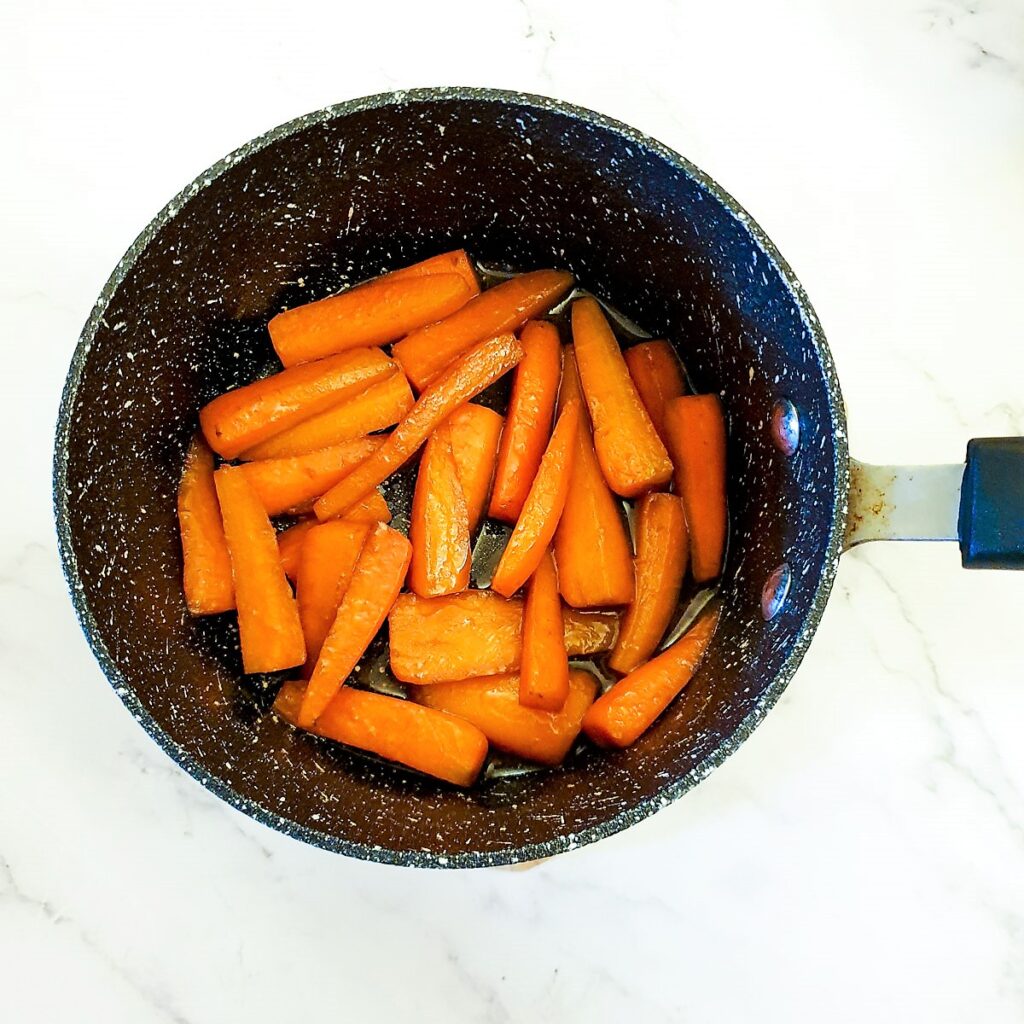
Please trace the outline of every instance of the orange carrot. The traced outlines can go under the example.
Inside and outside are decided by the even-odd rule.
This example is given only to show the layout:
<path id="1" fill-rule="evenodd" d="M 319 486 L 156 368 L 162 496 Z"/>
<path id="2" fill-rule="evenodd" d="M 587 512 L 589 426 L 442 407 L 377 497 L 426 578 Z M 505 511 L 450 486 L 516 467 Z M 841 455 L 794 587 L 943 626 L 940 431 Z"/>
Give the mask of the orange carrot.
<path id="1" fill-rule="evenodd" d="M 315 508 L 318 518 L 325 519 L 344 514 L 352 504 L 398 469 L 419 449 L 436 427 L 461 405 L 477 395 L 520 361 L 523 354 L 520 344 L 512 335 L 501 335 L 484 342 L 469 351 L 446 371 L 433 385 L 423 392 L 414 406 L 389 435 L 382 447 L 317 502 Z"/>
<path id="2" fill-rule="evenodd" d="M 295 581 L 301 556 L 301 552 L 307 533 L 319 522 L 313 517 L 302 520 L 283 530 L 278 532 L 276 536 L 282 567 L 288 579 Z"/>
<path id="3" fill-rule="evenodd" d="M 513 524 L 520 514 L 550 435 L 561 372 L 561 346 L 557 327 L 550 322 L 530 321 L 522 330 L 520 338 L 525 354 L 515 373 L 504 431 L 502 435 L 489 508 L 489 516 Z"/>
<path id="4" fill-rule="evenodd" d="M 386 501 L 380 492 L 374 489 L 361 499 L 346 512 L 344 519 L 350 522 L 373 523 L 387 523 L 391 521 L 391 513 Z"/>
<path id="5" fill-rule="evenodd" d="M 324 642 L 331 628 L 370 529 L 370 525 L 334 520 L 314 527 L 307 535 L 302 545 L 295 591 L 307 652 L 305 673 L 307 677 L 312 673 Z"/>
<path id="6" fill-rule="evenodd" d="M 687 563 L 688 540 L 683 507 L 678 497 L 665 493 L 651 493 L 643 497 L 638 504 L 636 516 L 637 544 L 636 571 L 636 595 L 623 620 L 617 643 L 608 663 L 614 671 L 625 674 L 637 668 L 648 659 L 658 646 L 677 608 Z"/>
<path id="7" fill-rule="evenodd" d="M 426 706 L 455 715 L 480 728 L 495 747 L 518 757 L 553 766 L 562 762 L 578 736 L 584 714 L 594 701 L 597 691 L 596 681 L 590 673 L 582 670 L 570 670 L 568 695 L 560 711 L 553 713 L 522 706 L 519 701 L 520 679 L 512 673 L 418 688 L 412 698 Z"/>
<path id="8" fill-rule="evenodd" d="M 411 546 L 405 537 L 389 527 L 379 524 L 371 531 L 362 550 L 311 677 L 299 716 L 299 723 L 304 728 L 311 726 L 327 706 L 355 667 L 388 615 L 404 582 L 411 554 Z"/>
<path id="9" fill-rule="evenodd" d="M 278 433 L 243 453 L 240 457 L 247 461 L 296 456 L 334 446 L 381 430 L 396 423 L 411 409 L 414 399 L 407 380 L 402 373 L 398 372 L 369 386 L 366 390 L 288 429 Z"/>
<path id="10" fill-rule="evenodd" d="M 666 427 L 676 468 L 674 482 L 675 491 L 682 498 L 690 538 L 691 573 L 698 584 L 713 579 L 721 572 L 727 532 L 726 463 L 726 428 L 721 404 L 716 395 L 683 396 L 669 402 L 666 409 Z"/>
<path id="11" fill-rule="evenodd" d="M 278 671 L 301 664 L 305 659 L 305 646 L 296 603 L 282 567 L 275 533 L 261 502 L 241 469 L 236 467 L 221 467 L 214 475 L 232 567 L 238 614 L 238 621 L 244 672 L 249 673 Z"/>
<path id="12" fill-rule="evenodd" d="M 468 256 L 464 249 L 458 249 L 447 253 L 443 253 L 407 267 L 392 272 L 389 276 L 393 280 L 414 276 L 437 274 L 457 274 L 464 280 L 474 296 L 480 293 L 479 279 Z"/>
<path id="13" fill-rule="evenodd" d="M 470 590 L 456 595 L 426 599 L 410 594 L 400 594 L 389 616 L 390 658 L 392 673 L 403 682 L 427 684 L 516 671 L 520 668 L 522 653 L 523 601 L 506 599 L 490 591 Z M 610 612 L 586 612 L 564 609 L 562 614 L 566 652 L 569 657 L 593 655 L 614 646 L 619 616 Z"/>
<path id="14" fill-rule="evenodd" d="M 600 746 L 620 748 L 629 746 L 653 723 L 690 680 L 708 648 L 718 620 L 718 609 L 703 615 L 683 637 L 656 657 L 620 680 L 591 706 L 583 719 L 583 729 L 590 739 Z"/>
<path id="15" fill-rule="evenodd" d="M 581 382 L 593 423 L 595 449 L 605 478 L 612 490 L 625 497 L 633 497 L 667 482 L 672 476 L 672 464 L 631 379 L 619 345 L 600 306 L 595 299 L 585 296 L 572 305 L 572 327 L 576 358 Z"/>
<path id="16" fill-rule="evenodd" d="M 201 427 L 210 447 L 225 459 L 233 459 L 269 437 L 319 413 L 325 409 L 354 395 L 395 372 L 394 363 L 378 349 L 356 349 L 315 363 L 289 369 L 220 395 L 204 406 L 199 415 Z"/>
<path id="17" fill-rule="evenodd" d="M 429 597 L 450 594 L 465 590 L 468 585 L 470 569 L 470 536 L 468 510 L 452 449 L 451 432 L 447 420 L 435 430 L 425 446 L 418 470 L 414 494 L 409 532 L 412 550 L 409 578 L 410 587 L 418 596 Z"/>
<path id="18" fill-rule="evenodd" d="M 487 738 L 478 728 L 462 718 L 396 698 L 343 686 L 323 710 L 313 727 L 315 734 L 382 757 L 459 786 L 470 786 L 479 775 L 488 751 Z M 285 720 L 297 726 L 307 690 L 300 681 L 284 683 L 273 706 Z"/>
<path id="19" fill-rule="evenodd" d="M 492 589 L 506 597 L 510 596 L 523 585 L 536 568 L 552 540 L 566 500 L 576 450 L 580 408 L 578 403 L 571 403 L 562 412 L 548 444 L 520 515 L 500 559 L 491 582 Z"/>
<path id="20" fill-rule="evenodd" d="M 618 500 L 611 493 L 601 471 L 594 448 L 589 415 L 583 403 L 573 345 L 564 349 L 562 380 L 558 401 L 559 412 L 570 402 L 579 401 L 581 409 L 576 451 L 569 490 L 554 541 L 554 549 L 561 595 L 571 605 L 579 608 L 626 604 L 634 598 L 634 572 L 631 545 Z"/>
<path id="21" fill-rule="evenodd" d="M 450 429 L 453 454 L 467 504 L 470 535 L 475 532 L 483 513 L 491 487 L 498 445 L 504 422 L 500 414 L 489 408 L 468 402 L 451 414 L 446 421 Z"/>
<path id="22" fill-rule="evenodd" d="M 323 358 L 347 350 L 389 343 L 425 325 L 452 314 L 473 298 L 474 293 L 459 274 L 430 274 L 395 277 L 386 275 L 324 299 L 288 310 L 272 318 L 268 327 L 273 345 L 282 363 L 287 367 Z"/>
<path id="23" fill-rule="evenodd" d="M 550 552 L 545 551 L 540 563 L 530 579 L 524 604 L 519 699 L 524 706 L 551 712 L 559 711 L 563 707 L 569 692 L 569 669 L 564 636 L 564 628 L 555 566 Z"/>
<path id="24" fill-rule="evenodd" d="M 393 354 L 414 386 L 420 391 L 433 381 L 451 363 L 474 345 L 487 338 L 516 330 L 528 320 L 545 312 L 574 284 L 572 275 L 564 271 L 540 270 L 517 276 L 482 292 L 455 313 L 436 323 L 427 325 L 412 333 L 394 346 Z"/>
<path id="25" fill-rule="evenodd" d="M 214 481 L 213 455 L 199 434 L 190 443 L 178 492 L 177 505 L 183 556 L 183 587 L 189 612 L 194 615 L 214 614 L 235 608 L 230 556 L 227 547 Z"/>
<path id="26" fill-rule="evenodd" d="M 664 410 L 667 402 L 686 393 L 686 388 L 680 363 L 673 347 L 665 340 L 654 340 L 635 345 L 625 350 L 623 354 L 632 380 L 655 429 L 667 449 L 670 443 L 665 428 Z"/>

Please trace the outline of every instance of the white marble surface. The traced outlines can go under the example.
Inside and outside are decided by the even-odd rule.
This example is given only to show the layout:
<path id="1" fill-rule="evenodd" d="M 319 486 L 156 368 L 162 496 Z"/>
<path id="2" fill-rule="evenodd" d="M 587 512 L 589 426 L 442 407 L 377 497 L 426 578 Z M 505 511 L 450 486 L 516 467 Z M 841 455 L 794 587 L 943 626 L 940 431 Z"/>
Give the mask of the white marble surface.
<path id="1" fill-rule="evenodd" d="M 1020 615 L 1024 574 L 962 573 L 955 547 L 872 547 L 847 557 L 813 649 L 782 702 L 744 748 L 688 797 L 628 833 L 529 870 L 431 874 L 348 861 L 285 839 L 224 806 L 178 770 L 143 734 L 107 687 L 77 628 L 58 567 L 49 507 L 50 437 L 66 365 L 92 301 L 114 263 L 153 213 L 201 169 L 247 138 L 294 115 L 353 95 L 422 84 L 492 84 L 558 95 L 629 121 L 688 155 L 744 202 L 795 267 L 816 304 L 843 376 L 856 454 L 877 461 L 957 460 L 968 436 L 1024 431 L 1024 12 L 1018 0 L 731 0 L 699 3 L 634 1 L 598 15 L 595 3 L 534 0 L 425 4 L 245 3 L 12 0 L 0 14 L 6 153 L 0 168 L 0 304 L 3 314 L 0 420 L 6 441 L 0 567 L 0 1020 L 198 1024 L 308 1018 L 395 1021 L 844 1021 L 1017 1022 L 1024 1018 L 1024 689 Z"/>

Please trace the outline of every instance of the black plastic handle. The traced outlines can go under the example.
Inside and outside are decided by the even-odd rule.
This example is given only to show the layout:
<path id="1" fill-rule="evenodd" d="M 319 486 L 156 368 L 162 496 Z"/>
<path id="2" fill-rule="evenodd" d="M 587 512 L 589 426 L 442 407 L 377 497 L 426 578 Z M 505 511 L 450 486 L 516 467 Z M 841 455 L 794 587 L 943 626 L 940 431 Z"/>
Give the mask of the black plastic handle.
<path id="1" fill-rule="evenodd" d="M 958 528 L 963 567 L 981 569 L 1024 569 L 1024 437 L 974 439 L 969 442 L 961 492 Z"/>

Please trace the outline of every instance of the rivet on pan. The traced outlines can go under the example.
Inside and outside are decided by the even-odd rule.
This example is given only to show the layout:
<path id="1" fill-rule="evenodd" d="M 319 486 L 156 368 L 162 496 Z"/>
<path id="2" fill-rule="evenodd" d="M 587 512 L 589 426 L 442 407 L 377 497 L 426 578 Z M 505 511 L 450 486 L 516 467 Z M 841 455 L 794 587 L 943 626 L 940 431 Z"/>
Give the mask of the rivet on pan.
<path id="1" fill-rule="evenodd" d="M 786 600 L 792 580 L 792 573 L 788 563 L 783 563 L 773 572 L 765 584 L 762 591 L 761 605 L 762 615 L 766 621 L 772 620 L 781 610 Z"/>
<path id="2" fill-rule="evenodd" d="M 799 447 L 800 439 L 800 423 L 798 411 L 793 403 L 789 399 L 781 398 L 774 403 L 771 416 L 771 429 L 773 440 L 777 448 L 788 456 L 794 455 Z"/>

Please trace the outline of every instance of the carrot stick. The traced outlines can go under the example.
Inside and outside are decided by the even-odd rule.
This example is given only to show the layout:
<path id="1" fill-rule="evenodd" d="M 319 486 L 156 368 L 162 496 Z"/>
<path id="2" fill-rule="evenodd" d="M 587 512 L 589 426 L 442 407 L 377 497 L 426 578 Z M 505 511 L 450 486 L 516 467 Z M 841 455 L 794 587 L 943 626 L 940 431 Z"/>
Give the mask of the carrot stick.
<path id="1" fill-rule="evenodd" d="M 573 276 L 565 271 L 539 270 L 514 277 L 483 292 L 453 314 L 438 322 L 416 330 L 394 346 L 393 354 L 414 386 L 421 391 L 456 359 L 474 345 L 487 338 L 516 330 L 528 320 L 546 312 L 573 284 Z"/>
<path id="2" fill-rule="evenodd" d="M 572 327 L 578 371 L 593 423 L 596 453 L 605 478 L 612 490 L 624 497 L 633 497 L 667 482 L 672 476 L 672 464 L 631 379 L 619 345 L 596 299 L 585 296 L 572 305 Z"/>
<path id="3" fill-rule="evenodd" d="M 571 403 L 562 412 L 546 449 L 522 510 L 497 566 L 491 584 L 492 589 L 506 597 L 510 596 L 523 585 L 536 568 L 552 540 L 566 500 L 576 450 L 580 408 L 578 403 Z"/>
<path id="4" fill-rule="evenodd" d="M 320 736 L 382 757 L 459 786 L 470 786 L 479 775 L 488 751 L 487 738 L 477 727 L 462 718 L 396 698 L 343 686 L 330 701 L 313 726 L 313 731 Z M 301 682 L 291 681 L 284 684 L 275 701 L 274 708 L 285 720 L 296 726 L 307 690 Z"/>
<path id="5" fill-rule="evenodd" d="M 570 670 L 568 695 L 560 711 L 553 713 L 522 706 L 519 701 L 520 679 L 513 673 L 423 687 L 414 692 L 413 699 L 426 706 L 458 716 L 481 729 L 494 747 L 519 757 L 553 766 L 562 762 L 578 736 L 584 714 L 593 702 L 597 692 L 596 680 L 588 671 Z"/>
<path id="6" fill-rule="evenodd" d="M 490 591 L 469 590 L 460 594 L 426 599 L 410 594 L 400 594 L 389 616 L 390 658 L 392 673 L 403 682 L 426 684 L 518 671 L 522 657 L 523 601 L 516 599 L 506 599 Z M 562 614 L 566 652 L 569 657 L 592 655 L 613 648 L 618 627 L 618 615 L 610 612 L 583 612 L 564 608 Z"/>
<path id="7" fill-rule="evenodd" d="M 389 276 L 393 280 L 416 276 L 435 274 L 457 274 L 464 280 L 474 296 L 480 293 L 479 279 L 468 256 L 464 249 L 458 249 L 447 253 L 443 253 L 407 267 L 392 272 Z"/>
<path id="8" fill-rule="evenodd" d="M 409 533 L 412 549 L 409 577 L 410 588 L 420 596 L 431 597 L 463 591 L 468 586 L 470 569 L 470 538 L 468 510 L 453 453 L 450 429 L 447 420 L 435 430 L 426 444 L 419 466 L 414 493 Z"/>
<path id="9" fill-rule="evenodd" d="M 563 707 L 569 692 L 569 669 L 564 636 L 564 628 L 555 565 L 550 553 L 546 551 L 530 579 L 524 605 L 519 700 L 524 706 L 550 712 L 557 712 Z"/>
<path id="10" fill-rule="evenodd" d="M 305 676 L 311 675 L 319 656 L 320 651 L 333 623 L 370 529 L 369 525 L 336 520 L 313 527 L 308 533 L 302 545 L 296 582 L 296 598 L 307 651 Z"/>
<path id="11" fill-rule="evenodd" d="M 411 547 L 405 536 L 380 523 L 370 533 L 362 550 L 311 677 L 299 716 L 299 723 L 304 728 L 311 726 L 325 709 L 354 668 L 385 620 L 404 582 L 411 554 Z"/>
<path id="12" fill-rule="evenodd" d="M 312 364 L 289 369 L 220 395 L 204 406 L 199 415 L 202 430 L 211 448 L 225 459 L 233 459 L 267 438 L 321 412 L 325 409 L 354 395 L 395 372 L 394 363 L 378 349 L 357 349 Z"/>
<path id="13" fill-rule="evenodd" d="M 391 511 L 381 493 L 377 490 L 373 490 L 349 509 L 344 517 L 345 521 L 367 523 L 387 523 L 391 521 Z"/>
<path id="14" fill-rule="evenodd" d="M 213 455 L 199 434 L 192 439 L 186 455 L 184 468 L 178 491 L 177 506 L 183 556 L 183 587 L 189 612 L 194 615 L 214 614 L 235 608 L 230 556 L 227 547 L 214 481 Z"/>
<path id="15" fill-rule="evenodd" d="M 504 431 L 502 435 L 489 508 L 490 517 L 514 524 L 520 514 L 550 435 L 561 372 L 561 346 L 557 327 L 550 322 L 530 321 L 523 328 L 520 339 L 525 355 L 515 372 Z"/>
<path id="16" fill-rule="evenodd" d="M 241 469 L 236 467 L 222 467 L 215 472 L 214 479 L 223 519 L 225 536 L 231 559 L 244 673 L 277 671 L 301 664 L 306 656 L 304 641 L 296 603 L 282 567 L 275 533 L 261 502 Z"/>
<path id="17" fill-rule="evenodd" d="M 682 498 L 690 538 L 691 573 L 698 584 L 713 579 L 721 573 L 727 531 L 726 466 L 726 428 L 721 404 L 715 394 L 675 398 L 666 406 L 666 426 L 676 467 L 674 482 L 675 491 Z"/>
<path id="18" fill-rule="evenodd" d="M 414 455 L 437 426 L 461 405 L 477 395 L 520 361 L 523 354 L 520 344 L 512 335 L 502 335 L 487 340 L 469 351 L 447 370 L 433 385 L 423 392 L 414 406 L 389 435 L 381 448 L 320 499 L 314 507 L 318 518 L 325 519 L 341 515 L 361 497 L 382 482 Z"/>
<path id="19" fill-rule="evenodd" d="M 575 456 L 569 490 L 554 541 L 554 549 L 561 595 L 572 606 L 582 608 L 626 604 L 633 599 L 634 573 L 631 544 L 618 500 L 612 494 L 601 471 L 594 448 L 589 415 L 583 402 L 573 346 L 564 349 L 562 380 L 558 401 L 559 412 L 572 401 L 580 402 L 580 423 Z"/>
<path id="20" fill-rule="evenodd" d="M 347 350 L 389 343 L 425 325 L 449 316 L 473 298 L 474 293 L 460 274 L 430 274 L 395 277 L 386 275 L 324 299 L 288 310 L 272 318 L 268 327 L 273 345 L 282 363 L 287 367 L 323 358 Z"/>
<path id="21" fill-rule="evenodd" d="M 247 461 L 302 455 L 349 441 L 388 427 L 399 421 L 412 407 L 414 399 L 407 380 L 399 371 L 371 385 L 364 391 L 288 429 L 276 434 L 241 454 L 241 458 Z"/>
<path id="22" fill-rule="evenodd" d="M 667 402 L 686 393 L 686 388 L 680 363 L 674 349 L 666 340 L 656 340 L 638 344 L 626 349 L 623 355 L 633 382 L 654 427 L 666 448 L 670 446 L 664 422 L 664 410 Z"/>
<path id="23" fill-rule="evenodd" d="M 633 671 L 648 659 L 658 646 L 677 608 L 687 563 L 688 539 L 682 504 L 678 497 L 664 493 L 650 493 L 639 501 L 636 517 L 637 541 L 636 574 L 636 596 L 624 617 L 616 646 L 608 663 L 613 670 L 623 674 Z"/>
<path id="24" fill-rule="evenodd" d="M 690 680 L 708 648 L 718 620 L 718 609 L 702 616 L 682 638 L 656 657 L 620 680 L 591 706 L 583 719 L 583 729 L 590 739 L 601 747 L 628 747 L 653 723 Z"/>
<path id="25" fill-rule="evenodd" d="M 300 521 L 285 529 L 278 532 L 276 536 L 281 564 L 287 578 L 294 582 L 297 574 L 303 544 L 310 529 L 318 524 L 314 516 Z"/>
<path id="26" fill-rule="evenodd" d="M 451 433 L 452 449 L 467 505 L 470 535 L 474 534 L 481 518 L 490 492 L 498 446 L 504 423 L 502 416 L 493 410 L 475 403 L 467 403 L 451 414 L 446 421 Z"/>

